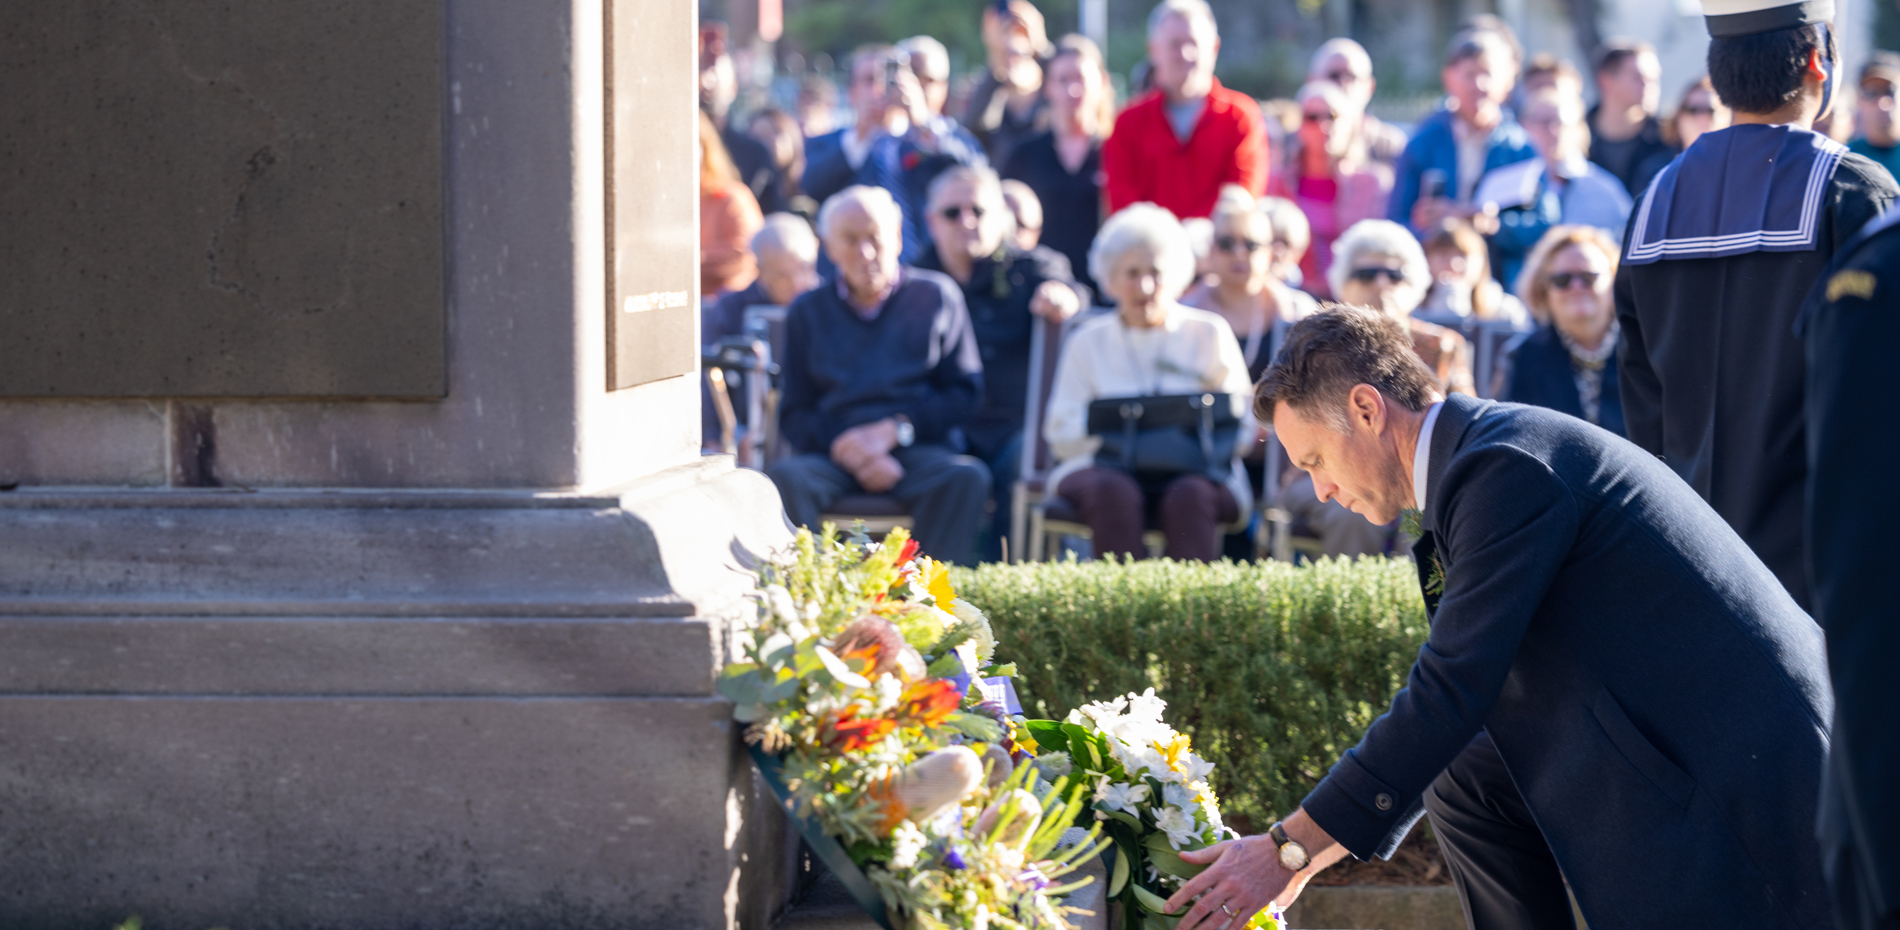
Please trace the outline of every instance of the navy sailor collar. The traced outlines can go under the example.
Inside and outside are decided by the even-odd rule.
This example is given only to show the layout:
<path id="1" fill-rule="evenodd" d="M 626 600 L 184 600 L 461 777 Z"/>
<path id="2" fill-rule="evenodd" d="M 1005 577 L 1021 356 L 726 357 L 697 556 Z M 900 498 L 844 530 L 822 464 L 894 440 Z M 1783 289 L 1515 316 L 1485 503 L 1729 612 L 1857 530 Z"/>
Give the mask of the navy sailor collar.
<path id="1" fill-rule="evenodd" d="M 1758 252 L 1791 252 L 1815 250 L 1823 197 L 1846 148 L 1826 136 L 1787 125 L 1748 124 L 1705 133 L 1657 175 L 1644 196 L 1625 247 L 1624 263 L 1642 265 L 1670 259 L 1715 258 Z"/>

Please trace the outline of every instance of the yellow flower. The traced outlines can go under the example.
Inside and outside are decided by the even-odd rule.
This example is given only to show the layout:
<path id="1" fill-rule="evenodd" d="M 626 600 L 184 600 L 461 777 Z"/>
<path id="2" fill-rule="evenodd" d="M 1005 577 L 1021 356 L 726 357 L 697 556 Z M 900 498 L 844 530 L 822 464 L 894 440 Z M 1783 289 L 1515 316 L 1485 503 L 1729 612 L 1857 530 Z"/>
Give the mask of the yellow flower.
<path id="1" fill-rule="evenodd" d="M 1157 750 L 1161 753 L 1165 762 L 1172 771 L 1184 771 L 1183 760 L 1190 750 L 1190 737 L 1183 733 L 1179 733 L 1174 736 L 1173 740 L 1165 744 L 1157 741 L 1155 745 Z"/>
<path id="2" fill-rule="evenodd" d="M 926 557 L 919 557 L 917 561 L 920 571 L 920 576 L 926 590 L 933 598 L 939 608 L 948 611 L 956 596 L 949 577 L 949 566 L 945 563 Z"/>

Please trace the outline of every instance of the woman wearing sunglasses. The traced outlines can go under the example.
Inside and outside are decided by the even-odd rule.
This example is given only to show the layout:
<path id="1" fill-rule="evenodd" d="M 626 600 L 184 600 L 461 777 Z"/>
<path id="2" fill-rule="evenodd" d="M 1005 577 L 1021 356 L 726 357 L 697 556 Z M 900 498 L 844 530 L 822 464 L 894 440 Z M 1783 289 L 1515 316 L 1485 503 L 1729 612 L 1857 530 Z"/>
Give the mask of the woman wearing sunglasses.
<path id="1" fill-rule="evenodd" d="M 1309 295 L 1289 287 L 1273 275 L 1272 248 L 1274 232 L 1269 219 L 1245 190 L 1233 187 L 1239 196 L 1222 198 L 1212 217 L 1213 238 L 1209 257 L 1210 279 L 1194 286 L 1180 300 L 1184 305 L 1214 312 L 1226 320 L 1241 345 L 1250 381 L 1256 381 L 1273 359 L 1287 327 L 1318 309 L 1318 303 Z"/>
<path id="2" fill-rule="evenodd" d="M 1445 391 L 1478 395 L 1473 381 L 1468 342 L 1458 332 L 1414 317 L 1432 282 L 1429 264 L 1419 243 L 1407 228 L 1388 220 L 1365 220 L 1348 229 L 1334 245 L 1330 283 L 1338 301 L 1382 310 L 1409 325 L 1415 349 L 1425 363 L 1436 372 Z"/>
<path id="3" fill-rule="evenodd" d="M 1512 351 L 1500 375 L 1500 399 L 1547 407 L 1576 416 L 1622 436 L 1626 431 L 1617 385 L 1616 348 L 1620 331 L 1611 290 L 1620 250 L 1607 234 L 1591 226 L 1568 225 L 1552 228 L 1536 246 L 1525 264 L 1517 287 L 1540 326 Z"/>
<path id="4" fill-rule="evenodd" d="M 1355 100 L 1334 83 L 1309 82 L 1296 95 L 1301 111 L 1301 126 L 1291 141 L 1287 171 L 1270 179 L 1269 192 L 1296 202 L 1309 223 L 1311 243 L 1300 264 L 1304 285 L 1322 299 L 1329 297 L 1327 273 L 1331 263 L 1333 243 L 1341 233 L 1361 220 L 1384 217 L 1394 175 L 1388 166 L 1368 160 L 1359 141 L 1358 125 L 1363 116 Z"/>

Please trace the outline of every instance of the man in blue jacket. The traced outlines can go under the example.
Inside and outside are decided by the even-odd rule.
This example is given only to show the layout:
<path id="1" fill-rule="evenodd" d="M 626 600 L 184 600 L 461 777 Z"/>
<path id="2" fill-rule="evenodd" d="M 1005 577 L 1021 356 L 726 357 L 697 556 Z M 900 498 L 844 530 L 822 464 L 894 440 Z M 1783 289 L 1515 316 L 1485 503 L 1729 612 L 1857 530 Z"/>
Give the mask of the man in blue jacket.
<path id="1" fill-rule="evenodd" d="M 1484 26 L 1472 26 L 1460 31 L 1450 42 L 1441 76 L 1447 91 L 1443 108 L 1423 120 L 1394 166 L 1394 187 L 1388 202 L 1388 219 L 1407 225 L 1421 237 L 1451 215 L 1470 219 L 1486 233 L 1493 224 L 1482 203 L 1472 202 L 1480 178 L 1491 170 L 1537 156 L 1528 136 L 1505 105 L 1514 87 L 1519 63 L 1515 45 L 1504 34 Z"/>
<path id="2" fill-rule="evenodd" d="M 1298 323 L 1258 389 L 1258 413 L 1271 422 L 1294 463 L 1312 473 L 1320 498 L 1335 497 L 1376 523 L 1416 508 L 1422 533 L 1415 551 L 1433 625 L 1403 691 L 1290 817 L 1260 836 L 1225 842 L 1184 858 L 1213 864 L 1170 902 L 1191 908 L 1178 930 L 1211 930 L 1273 902 L 1289 903 L 1315 872 L 1345 856 L 1389 856 L 1422 812 L 1429 814 L 1473 928 L 1572 928 L 1566 878 L 1591 928 L 1779 926 L 1823 929 L 1831 920 L 1813 825 L 1832 708 L 1821 631 L 1728 525 L 1667 467 L 1625 440 L 1575 418 L 1538 408 L 1438 395 L 1436 379 L 1414 356 L 1405 327 L 1373 311 L 1338 306 Z"/>

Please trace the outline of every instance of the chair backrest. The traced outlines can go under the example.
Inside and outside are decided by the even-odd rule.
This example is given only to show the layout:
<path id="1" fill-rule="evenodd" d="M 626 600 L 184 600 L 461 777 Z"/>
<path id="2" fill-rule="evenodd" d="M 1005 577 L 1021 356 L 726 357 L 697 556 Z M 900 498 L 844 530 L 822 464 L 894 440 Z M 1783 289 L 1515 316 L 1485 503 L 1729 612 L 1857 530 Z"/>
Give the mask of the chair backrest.
<path id="1" fill-rule="evenodd" d="M 1508 353 L 1508 344 L 1524 335 L 1504 321 L 1485 320 L 1468 323 L 1463 332 L 1471 346 L 1474 385 L 1481 398 L 1490 399 L 1494 396 L 1494 380 L 1500 365 Z"/>
<path id="2" fill-rule="evenodd" d="M 1025 406 L 1023 453 L 1020 460 L 1019 479 L 1032 482 L 1048 474 L 1054 465 L 1053 455 L 1043 434 L 1043 426 L 1049 396 L 1053 388 L 1062 349 L 1068 333 L 1083 319 L 1103 311 L 1098 308 L 1084 308 L 1082 312 L 1069 320 L 1059 322 L 1037 317 L 1033 325 Z"/>
<path id="3" fill-rule="evenodd" d="M 755 444 L 754 467 L 763 470 L 783 454 L 783 445 L 779 428 L 779 372 L 785 350 L 787 309 L 784 305 L 749 305 L 744 311 L 744 332 L 766 344 L 760 363 L 768 378 L 761 380 L 757 390 L 748 391 L 750 401 L 757 404 L 760 411 L 759 419 L 751 421 L 764 424 L 764 436 Z"/>

